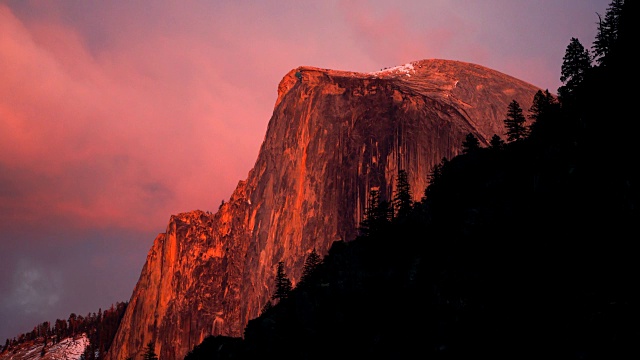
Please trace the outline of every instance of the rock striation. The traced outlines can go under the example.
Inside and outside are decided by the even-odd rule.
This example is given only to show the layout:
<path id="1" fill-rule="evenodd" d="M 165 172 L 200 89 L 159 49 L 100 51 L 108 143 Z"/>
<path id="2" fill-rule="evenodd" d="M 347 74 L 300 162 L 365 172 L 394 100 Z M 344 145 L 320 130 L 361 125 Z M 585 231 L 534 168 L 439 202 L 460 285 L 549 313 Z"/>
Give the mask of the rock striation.
<path id="1" fill-rule="evenodd" d="M 355 239 L 371 188 L 378 188 L 383 198 L 391 199 L 398 170 L 405 169 L 417 201 L 428 184 L 428 173 L 445 157 L 450 159 L 459 153 L 466 134 L 473 133 L 485 147 L 494 133 L 505 139 L 504 121 L 509 102 L 516 100 L 526 112 L 539 88 L 508 75 L 474 64 L 451 60 L 427 59 L 371 73 L 361 73 L 306 67 L 293 69 L 281 79 L 273 113 L 255 165 L 226 202 L 214 213 L 197 210 L 172 216 L 165 232 L 157 235 L 108 355 L 109 360 L 135 359 L 140 357 L 147 343 L 152 341 L 160 358 L 164 360 L 181 359 L 208 335 L 242 336 L 247 321 L 257 316 L 272 294 L 277 263 L 283 260 L 288 277 L 295 283 L 300 277 L 305 259 L 313 248 L 324 255 L 335 240 Z"/>

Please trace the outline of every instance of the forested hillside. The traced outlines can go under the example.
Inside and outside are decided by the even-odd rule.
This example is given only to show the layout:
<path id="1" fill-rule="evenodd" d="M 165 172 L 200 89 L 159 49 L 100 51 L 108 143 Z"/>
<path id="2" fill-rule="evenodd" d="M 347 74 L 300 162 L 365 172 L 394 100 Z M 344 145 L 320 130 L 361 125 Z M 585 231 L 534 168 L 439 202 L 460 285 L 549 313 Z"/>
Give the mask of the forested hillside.
<path id="1" fill-rule="evenodd" d="M 98 360 L 103 359 L 112 342 L 121 320 L 128 304 L 127 302 L 119 302 L 105 310 L 99 309 L 97 313 L 89 313 L 85 316 L 71 313 L 67 319 L 58 319 L 52 323 L 48 321 L 36 325 L 31 332 L 20 334 L 12 339 L 7 339 L 0 352 L 0 358 L 5 358 L 5 354 L 17 354 L 21 349 L 31 347 L 35 344 L 42 344 L 41 357 L 47 353 L 48 349 L 64 340 L 69 338 L 74 339 L 84 335 L 88 340 L 88 345 L 84 348 L 83 360 Z"/>

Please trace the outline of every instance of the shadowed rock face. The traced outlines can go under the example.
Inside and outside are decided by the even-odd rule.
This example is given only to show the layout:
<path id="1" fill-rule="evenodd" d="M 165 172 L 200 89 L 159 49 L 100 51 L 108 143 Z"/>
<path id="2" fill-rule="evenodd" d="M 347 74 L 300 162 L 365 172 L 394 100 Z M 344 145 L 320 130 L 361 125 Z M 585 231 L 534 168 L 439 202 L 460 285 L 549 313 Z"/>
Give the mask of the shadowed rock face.
<path id="1" fill-rule="evenodd" d="M 320 254 L 326 254 L 332 242 L 339 239 L 350 240 L 356 236 L 370 188 L 378 187 L 383 197 L 391 199 L 398 170 L 406 169 L 415 200 L 419 200 L 428 183 L 428 172 L 444 157 L 450 159 L 459 153 L 464 137 L 471 131 L 485 147 L 495 133 L 506 139 L 504 125 L 508 104 L 515 99 L 526 112 L 539 88 L 504 74 L 470 63 L 442 60 L 424 60 L 373 73 L 357 73 L 300 66 L 286 74 L 278 86 L 278 98 L 258 157 L 246 180 L 240 182 L 229 200 L 214 214 L 197 210 L 172 216 L 166 231 L 155 239 L 109 354 L 109 359 L 139 358 L 148 342 L 153 341 L 162 360 L 181 359 L 208 335 L 242 336 L 246 323 L 256 316 L 271 296 L 277 262 L 284 261 L 287 275 L 295 283 L 300 277 L 306 256 L 315 247 Z"/>

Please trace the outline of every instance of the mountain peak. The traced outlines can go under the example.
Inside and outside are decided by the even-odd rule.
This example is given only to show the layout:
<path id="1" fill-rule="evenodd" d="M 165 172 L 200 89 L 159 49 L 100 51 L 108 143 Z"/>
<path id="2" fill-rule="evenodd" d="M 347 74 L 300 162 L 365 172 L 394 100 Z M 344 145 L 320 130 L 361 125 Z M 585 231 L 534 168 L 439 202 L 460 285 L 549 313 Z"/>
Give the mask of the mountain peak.
<path id="1" fill-rule="evenodd" d="M 155 341 L 159 357 L 165 359 L 182 358 L 206 337 L 212 335 L 241 337 L 248 321 L 256 316 L 271 298 L 276 268 L 281 261 L 294 285 L 300 278 L 306 257 L 313 248 L 321 255 L 326 254 L 335 240 L 354 240 L 366 208 L 370 190 L 376 188 L 384 200 L 392 199 L 399 169 L 405 170 L 414 195 L 419 198 L 428 184 L 430 170 L 445 157 L 451 159 L 459 153 L 466 135 L 472 132 L 484 146 L 494 134 L 505 136 L 504 120 L 510 101 L 515 100 L 528 110 L 538 87 L 482 66 L 456 61 L 428 59 L 366 73 L 301 66 L 289 71 L 278 84 L 278 97 L 257 159 L 246 180 L 240 181 L 229 201 L 214 214 L 193 212 L 174 215 L 166 231 L 156 238 L 108 355 L 110 360 L 139 357 L 148 341 Z"/>

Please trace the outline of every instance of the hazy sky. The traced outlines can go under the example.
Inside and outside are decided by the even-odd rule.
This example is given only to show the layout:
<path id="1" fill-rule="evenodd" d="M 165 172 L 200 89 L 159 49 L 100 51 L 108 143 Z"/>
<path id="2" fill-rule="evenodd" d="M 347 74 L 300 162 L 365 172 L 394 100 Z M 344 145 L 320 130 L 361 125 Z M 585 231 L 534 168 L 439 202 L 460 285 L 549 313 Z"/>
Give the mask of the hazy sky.
<path id="1" fill-rule="evenodd" d="M 77 1 L 0 0 L 0 342 L 28 331 L 41 322 L 67 318 L 71 312 L 83 315 L 129 299 L 156 234 L 164 232 L 171 215 L 196 209 L 215 211 L 222 200 L 227 201 L 239 181 L 245 179 L 255 162 L 276 100 L 278 82 L 289 70 L 301 65 L 367 72 L 432 57 L 476 63 L 516 77 L 554 93 L 558 89 L 562 58 L 572 36 L 589 49 L 596 34 L 598 15 L 605 13 L 610 0 L 567 0 L 265 1 L 137 1 L 133 0 Z"/>

